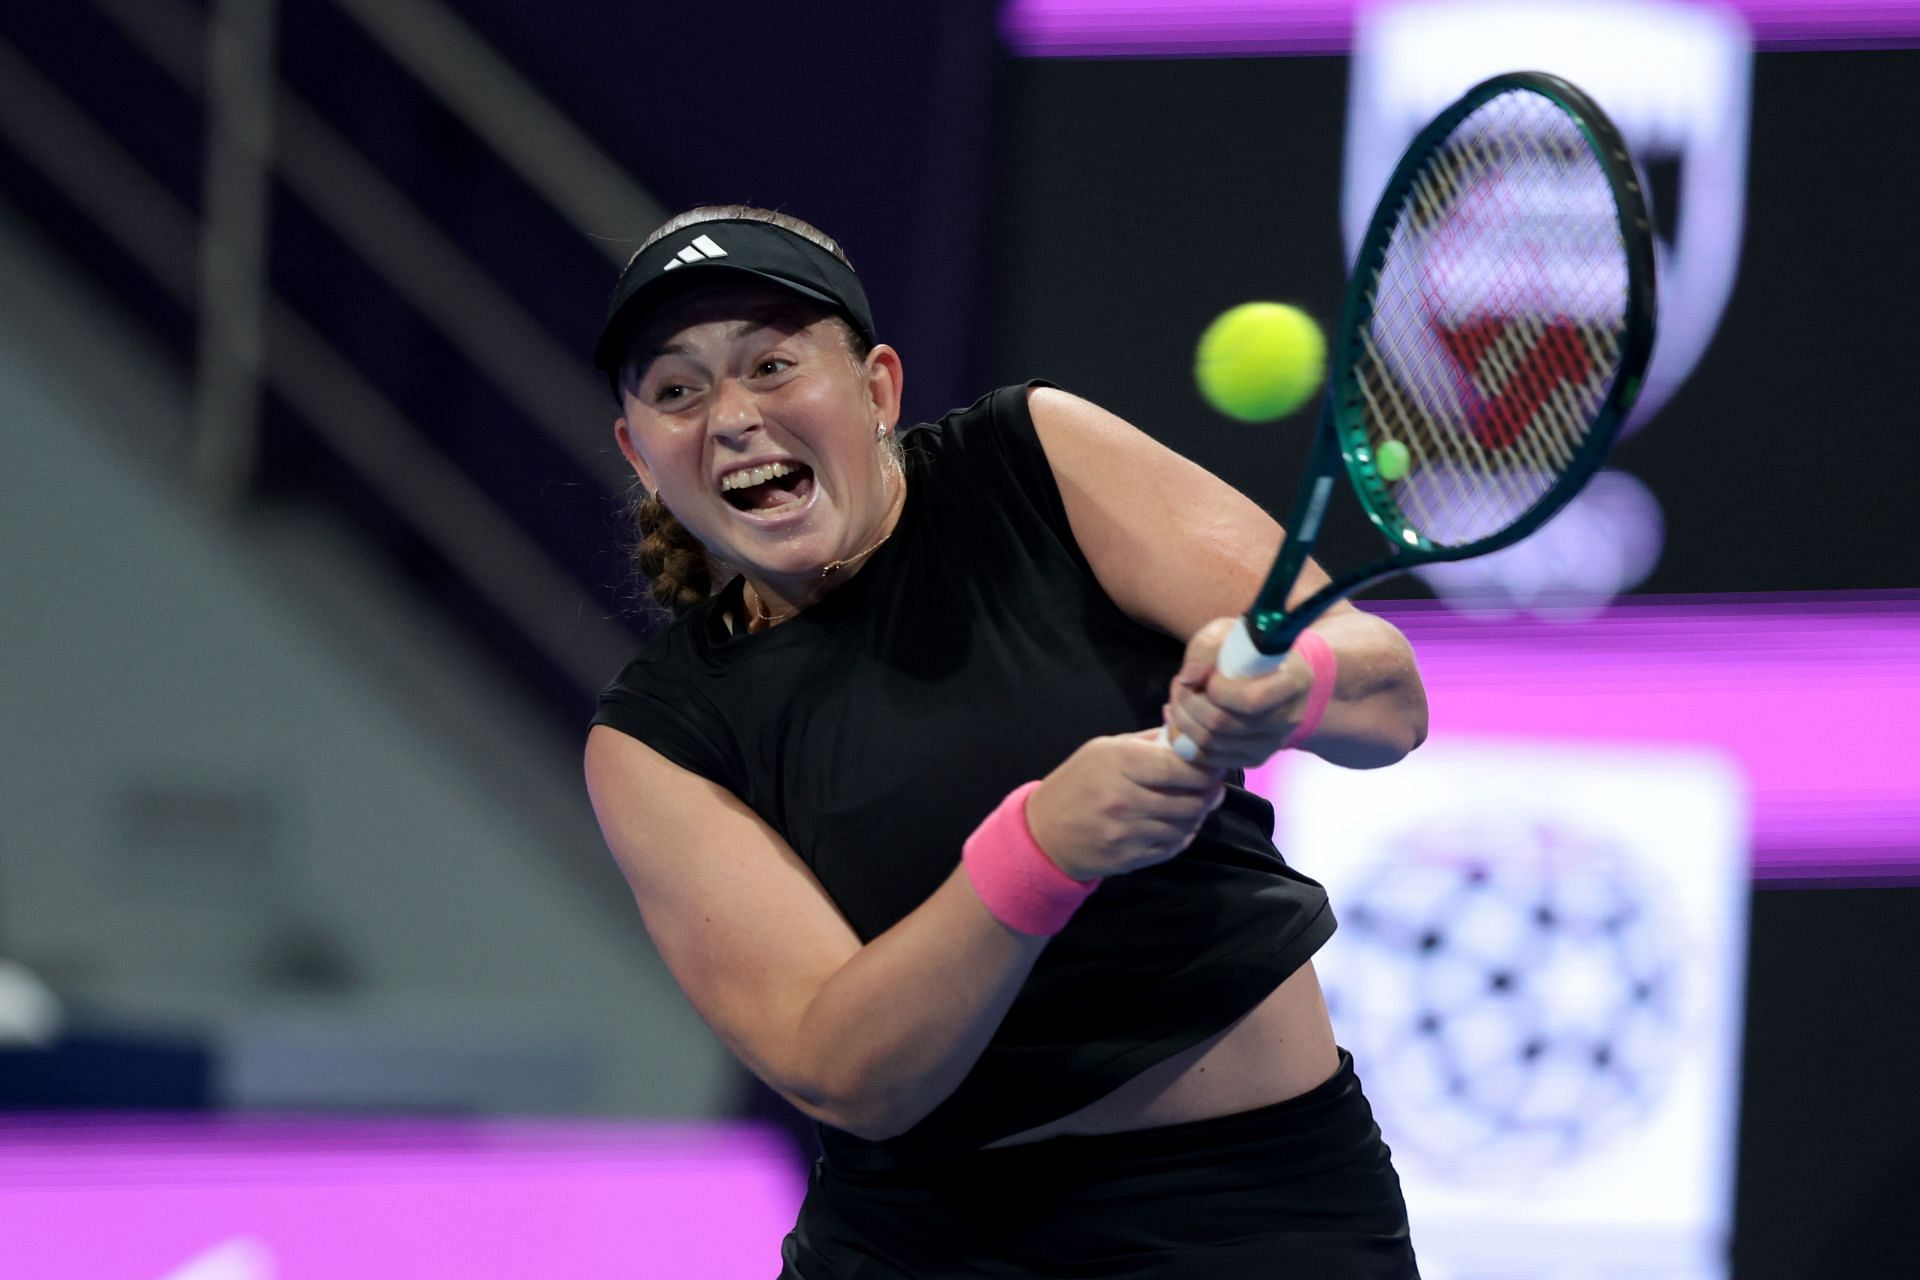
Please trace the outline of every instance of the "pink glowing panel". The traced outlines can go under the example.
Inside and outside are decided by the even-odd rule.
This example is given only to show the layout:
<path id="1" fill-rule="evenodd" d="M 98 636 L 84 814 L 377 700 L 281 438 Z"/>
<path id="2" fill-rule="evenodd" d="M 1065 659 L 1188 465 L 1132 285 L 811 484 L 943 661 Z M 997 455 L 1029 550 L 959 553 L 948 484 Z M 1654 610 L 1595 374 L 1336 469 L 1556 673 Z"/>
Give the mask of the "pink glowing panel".
<path id="1" fill-rule="evenodd" d="M 1351 43 L 1354 5 L 1323 0 L 1211 0 L 1205 3 L 1154 2 L 1150 0 L 1010 0 L 1002 12 L 1002 34 L 1013 53 L 1039 57 L 1134 56 L 1217 56 L 1346 52 Z"/>
<path id="2" fill-rule="evenodd" d="M 770 1276 L 779 1270 L 779 1242 L 794 1220 L 804 1188 L 801 1169 L 782 1139 L 750 1127 L 416 1121 L 95 1120 L 66 1118 L 0 1118 L 0 1274 L 39 1277 L 114 1277 L 118 1280 L 286 1280 L 442 1276 Z"/>
<path id="3" fill-rule="evenodd" d="M 1350 49 L 1356 12 L 1366 7 L 1364 0 L 1009 0 L 1002 12 L 1002 34 L 1015 54 L 1040 57 L 1163 56 L 1235 56 L 1342 53 Z M 1823 3 L 1818 0 L 1740 0 L 1727 6 L 1745 16 L 1762 48 L 1807 48 L 1896 45 L 1920 41 L 1920 4 L 1913 0 L 1850 0 L 1846 3 Z"/>
<path id="4" fill-rule="evenodd" d="M 1418 604 L 1368 606 L 1399 623 L 1415 647 L 1429 694 L 1432 738 L 1718 747 L 1739 765 L 1750 791 L 1755 875 L 1764 878 L 1904 878 L 1920 875 L 1920 645 L 1920 593 L 1880 593 L 1844 597 L 1640 598 L 1578 623 L 1536 619 L 1481 621 Z M 1285 805 L 1285 756 L 1249 779 L 1254 788 Z"/>

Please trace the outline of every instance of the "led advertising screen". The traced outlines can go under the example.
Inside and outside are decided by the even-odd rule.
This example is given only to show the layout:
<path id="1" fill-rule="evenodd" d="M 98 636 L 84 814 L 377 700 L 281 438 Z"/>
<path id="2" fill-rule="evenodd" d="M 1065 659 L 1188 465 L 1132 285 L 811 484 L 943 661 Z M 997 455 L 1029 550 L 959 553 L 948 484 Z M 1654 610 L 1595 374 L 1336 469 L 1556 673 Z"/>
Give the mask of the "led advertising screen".
<path id="1" fill-rule="evenodd" d="M 1920 598 L 1893 596 L 1633 601 L 1588 618 L 1464 618 L 1436 604 L 1385 606 L 1419 654 L 1432 711 L 1431 738 L 1416 754 L 1382 772 L 1349 771 L 1289 752 L 1248 779 L 1276 805 L 1276 838 L 1292 863 L 1327 885 L 1341 928 L 1316 961 L 1340 1038 L 1353 1053 L 1403 1180 L 1427 1279 L 1701 1280 L 1728 1275 L 1749 896 L 1753 882 L 1875 884 L 1920 880 L 1920 751 L 1905 728 L 1920 714 Z"/>

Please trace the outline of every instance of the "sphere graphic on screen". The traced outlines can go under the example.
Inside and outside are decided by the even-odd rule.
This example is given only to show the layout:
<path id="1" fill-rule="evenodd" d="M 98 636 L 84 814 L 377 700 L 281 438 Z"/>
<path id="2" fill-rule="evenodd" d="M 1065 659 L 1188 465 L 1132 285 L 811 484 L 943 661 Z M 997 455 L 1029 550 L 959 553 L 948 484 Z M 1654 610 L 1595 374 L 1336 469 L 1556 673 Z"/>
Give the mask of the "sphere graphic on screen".
<path id="1" fill-rule="evenodd" d="M 1660 1096 L 1682 1026 L 1683 944 L 1656 877 L 1613 840 L 1542 822 L 1502 822 L 1427 829 L 1404 838 L 1342 898 L 1341 927 L 1321 969 L 1340 1039 L 1352 1049 L 1391 1147 L 1460 1173 L 1517 1175 L 1578 1160 L 1643 1121 Z"/>

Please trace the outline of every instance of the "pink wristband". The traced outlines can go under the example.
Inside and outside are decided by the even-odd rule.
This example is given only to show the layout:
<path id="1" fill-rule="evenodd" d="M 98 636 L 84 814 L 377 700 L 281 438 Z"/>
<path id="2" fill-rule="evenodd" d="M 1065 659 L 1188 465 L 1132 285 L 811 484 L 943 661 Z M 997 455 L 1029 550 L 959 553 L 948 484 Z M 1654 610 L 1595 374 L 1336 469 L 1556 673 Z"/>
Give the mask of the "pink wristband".
<path id="1" fill-rule="evenodd" d="M 1307 629 L 1298 636 L 1292 647 L 1307 662 L 1312 674 L 1305 712 L 1297 727 L 1281 744 L 1282 749 L 1296 747 L 1309 738 L 1318 728 L 1331 701 L 1337 681 L 1337 658 L 1330 644 L 1318 633 Z"/>
<path id="2" fill-rule="evenodd" d="M 1063 872 L 1033 839 L 1026 818 L 1026 801 L 1040 783 L 1034 780 L 1013 790 L 964 842 L 963 863 L 976 893 L 994 917 L 1012 929 L 1034 936 L 1057 935 L 1083 901 L 1098 887 L 1102 880 L 1080 881 Z"/>

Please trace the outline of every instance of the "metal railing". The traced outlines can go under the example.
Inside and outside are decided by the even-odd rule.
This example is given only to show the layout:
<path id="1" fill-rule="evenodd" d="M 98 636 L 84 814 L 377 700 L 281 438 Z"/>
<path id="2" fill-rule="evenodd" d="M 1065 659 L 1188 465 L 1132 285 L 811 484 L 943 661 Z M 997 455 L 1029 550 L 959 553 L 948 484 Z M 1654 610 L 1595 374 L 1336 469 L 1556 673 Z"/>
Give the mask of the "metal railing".
<path id="1" fill-rule="evenodd" d="M 195 473 L 212 502 L 231 503 L 245 496 L 262 388 L 270 389 L 519 634 L 581 691 L 596 690 L 632 651 L 632 634 L 362 371 L 271 285 L 263 252 L 275 177 L 598 486 L 604 498 L 630 479 L 603 439 L 608 403 L 591 370 L 274 71 L 276 0 L 215 0 L 203 10 L 181 0 L 91 0 L 132 45 L 205 109 L 203 212 L 198 214 L 147 172 L 133 154 L 17 50 L 0 40 L 0 135 L 197 321 Z M 602 254 L 617 262 L 626 255 L 620 239 L 659 222 L 661 208 L 505 60 L 437 0 L 332 0 L 355 23 Z"/>

